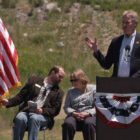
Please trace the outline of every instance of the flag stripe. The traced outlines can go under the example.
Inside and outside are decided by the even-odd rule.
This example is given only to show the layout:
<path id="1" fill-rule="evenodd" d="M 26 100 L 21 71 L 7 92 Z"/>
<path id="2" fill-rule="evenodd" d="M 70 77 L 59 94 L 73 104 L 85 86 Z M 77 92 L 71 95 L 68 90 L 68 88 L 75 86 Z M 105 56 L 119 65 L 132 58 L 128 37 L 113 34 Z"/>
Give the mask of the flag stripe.
<path id="1" fill-rule="evenodd" d="M 0 53 L 0 76 L 3 76 L 6 82 L 8 87 L 11 87 L 12 86 L 4 70 L 2 60 L 3 58 Z"/>
<path id="2" fill-rule="evenodd" d="M 3 71 L 3 66 L 1 65 L 1 61 L 0 63 L 0 75 L 3 80 L 4 78 L 4 80 L 7 85 L 7 87 L 12 87 L 12 85 L 10 81 L 9 80 L 9 79 L 6 74 L 4 70 Z"/>
<path id="3" fill-rule="evenodd" d="M 0 89 L 0 93 L 3 95 L 5 92 L 1 86 Z"/>
<path id="4" fill-rule="evenodd" d="M 6 42 L 7 42 L 7 44 L 10 50 L 11 55 L 13 55 L 13 53 L 15 49 L 15 47 L 13 43 L 12 39 L 10 37 L 8 32 L 7 29 L 5 28 L 5 26 L 1 20 L 0 21 L 1 24 L 0 24 L 0 30 L 2 32 L 2 34 Z M 10 39 L 12 40 L 9 42 Z M 10 38 L 10 39 L 9 38 Z"/>
<path id="5" fill-rule="evenodd" d="M 3 92 L 1 94 L 9 91 L 8 90 L 8 89 L 6 84 L 4 80 L 4 78 L 3 80 L 1 76 L 0 80 L 0 84 L 1 82 L 0 89 L 1 87 Z"/>
<path id="6" fill-rule="evenodd" d="M 16 75 L 13 67 L 10 62 L 9 58 L 6 53 L 4 48 L 3 50 L 2 48 L 3 52 L 2 50 L 3 54 L 3 63 L 5 70 L 4 68 L 6 75 L 8 75 L 10 81 L 12 85 L 16 82 L 14 81 L 17 81 L 17 79 L 13 79 L 15 77 L 16 78 Z M 3 45 L 0 47 L 3 48 Z"/>
<path id="7" fill-rule="evenodd" d="M 6 63 L 5 62 L 4 60 L 3 64 L 5 68 L 6 76 L 7 74 L 10 81 L 10 82 L 13 86 L 14 84 L 16 80 L 15 81 L 12 73 L 12 69 L 9 69 Z"/>
<path id="8" fill-rule="evenodd" d="M 18 59 L 18 55 L 16 49 L 12 40 L 4 24 L 0 18 L 0 96 L 6 94 L 4 93 L 9 93 L 9 89 L 13 87 L 14 86 L 18 86 L 20 84 L 19 79 L 19 75 L 17 65 Z"/>
<path id="9" fill-rule="evenodd" d="M 3 36 L 1 32 L 0 33 L 0 39 L 2 43 L 2 45 L 6 48 L 4 48 L 9 58 L 9 61 L 10 59 L 12 66 L 13 64 L 14 70 L 18 78 L 19 81 L 19 75 L 17 70 L 16 65 L 13 60 L 13 58 L 10 52 L 9 47 Z"/>

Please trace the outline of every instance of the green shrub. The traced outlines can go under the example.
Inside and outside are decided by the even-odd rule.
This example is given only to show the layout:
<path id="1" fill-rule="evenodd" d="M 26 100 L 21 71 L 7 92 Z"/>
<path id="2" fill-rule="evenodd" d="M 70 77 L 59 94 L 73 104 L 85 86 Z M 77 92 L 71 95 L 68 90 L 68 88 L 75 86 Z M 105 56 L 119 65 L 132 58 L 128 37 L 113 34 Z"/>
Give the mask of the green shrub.
<path id="1" fill-rule="evenodd" d="M 43 4 L 43 0 L 28 0 L 28 1 L 33 7 L 37 7 Z"/>
<path id="2" fill-rule="evenodd" d="M 17 4 L 18 0 L 2 0 L 1 5 L 2 3 L 3 8 L 15 8 L 16 6 L 16 2 Z"/>

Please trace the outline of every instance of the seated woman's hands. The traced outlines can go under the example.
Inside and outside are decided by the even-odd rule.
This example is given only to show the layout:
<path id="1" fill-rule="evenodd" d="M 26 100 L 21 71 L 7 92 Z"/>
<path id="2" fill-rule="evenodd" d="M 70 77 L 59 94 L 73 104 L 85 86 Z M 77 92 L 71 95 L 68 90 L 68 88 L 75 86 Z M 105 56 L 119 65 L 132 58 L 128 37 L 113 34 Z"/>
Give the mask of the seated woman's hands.
<path id="1" fill-rule="evenodd" d="M 85 119 L 85 118 L 90 116 L 91 115 L 87 112 L 73 112 L 72 114 L 77 120 L 81 121 Z"/>

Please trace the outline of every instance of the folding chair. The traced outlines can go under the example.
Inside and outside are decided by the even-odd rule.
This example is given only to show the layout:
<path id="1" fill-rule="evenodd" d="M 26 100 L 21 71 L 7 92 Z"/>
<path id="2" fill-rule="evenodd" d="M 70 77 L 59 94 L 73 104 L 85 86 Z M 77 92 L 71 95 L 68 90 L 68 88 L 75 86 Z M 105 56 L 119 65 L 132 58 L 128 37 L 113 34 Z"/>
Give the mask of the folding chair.
<path id="1" fill-rule="evenodd" d="M 40 131 L 43 131 L 43 140 L 46 140 L 46 134 L 47 126 L 44 126 L 40 128 Z M 26 128 L 26 132 L 28 132 L 28 128 Z M 13 126 L 14 128 L 14 123 Z"/>
<path id="2" fill-rule="evenodd" d="M 43 140 L 46 140 L 46 132 L 47 128 L 48 127 L 44 126 L 40 128 L 40 131 L 43 131 Z"/>

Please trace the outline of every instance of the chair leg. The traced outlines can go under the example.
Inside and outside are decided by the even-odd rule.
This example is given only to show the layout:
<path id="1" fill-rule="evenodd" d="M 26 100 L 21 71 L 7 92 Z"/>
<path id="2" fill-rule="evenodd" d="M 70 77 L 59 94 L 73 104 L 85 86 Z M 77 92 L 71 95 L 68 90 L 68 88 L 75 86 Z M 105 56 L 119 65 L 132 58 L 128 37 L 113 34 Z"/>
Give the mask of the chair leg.
<path id="1" fill-rule="evenodd" d="M 46 140 L 46 134 L 45 131 L 47 130 L 43 130 L 43 140 Z"/>

